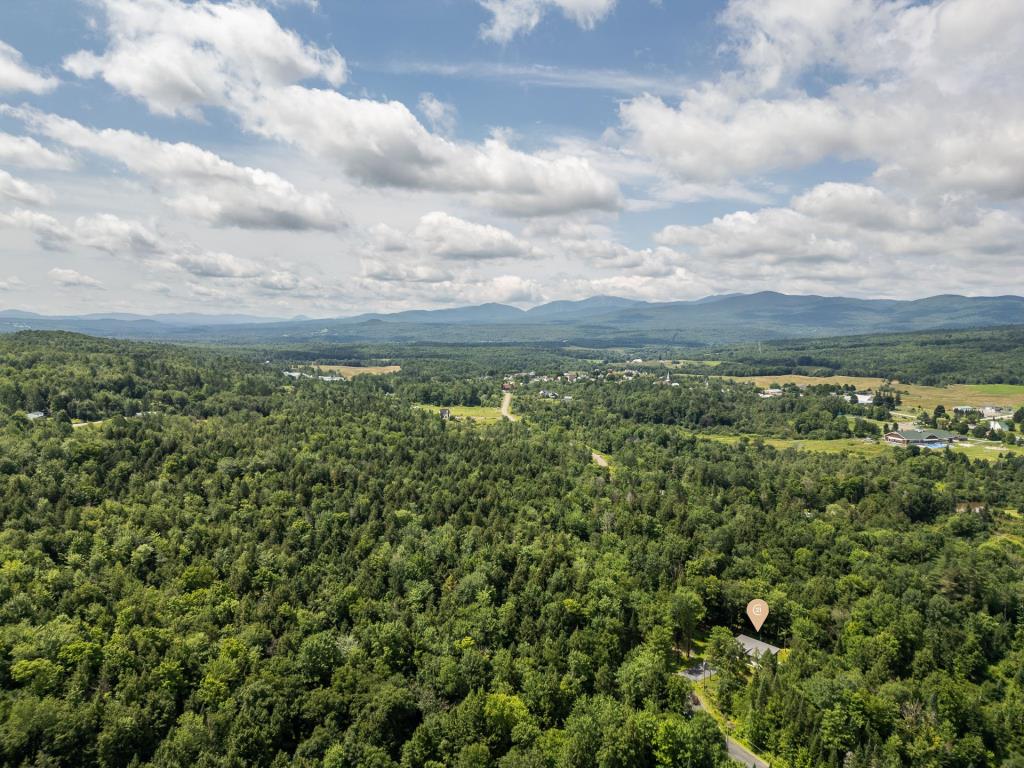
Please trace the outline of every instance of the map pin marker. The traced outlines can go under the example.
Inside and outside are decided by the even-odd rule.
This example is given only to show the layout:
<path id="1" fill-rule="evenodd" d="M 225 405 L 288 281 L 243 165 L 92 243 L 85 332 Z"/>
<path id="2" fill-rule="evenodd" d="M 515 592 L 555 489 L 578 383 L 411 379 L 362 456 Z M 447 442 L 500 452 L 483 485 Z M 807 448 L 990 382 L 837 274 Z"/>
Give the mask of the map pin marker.
<path id="1" fill-rule="evenodd" d="M 769 606 L 763 599 L 756 599 L 749 602 L 745 611 L 754 627 L 759 632 L 769 613 Z"/>

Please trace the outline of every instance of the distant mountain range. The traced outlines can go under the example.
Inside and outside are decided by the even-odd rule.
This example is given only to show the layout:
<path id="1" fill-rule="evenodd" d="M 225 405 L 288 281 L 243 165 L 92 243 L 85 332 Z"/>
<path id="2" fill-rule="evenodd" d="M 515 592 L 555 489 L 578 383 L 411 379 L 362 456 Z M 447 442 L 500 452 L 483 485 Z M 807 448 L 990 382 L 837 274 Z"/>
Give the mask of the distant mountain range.
<path id="1" fill-rule="evenodd" d="M 526 310 L 495 303 L 449 309 L 360 314 L 352 317 L 311 320 L 303 317 L 284 320 L 237 315 L 174 314 L 147 316 L 115 313 L 52 317 L 17 311 L 0 311 L 0 332 L 34 329 L 67 330 L 105 336 L 186 341 L 200 340 L 233 343 L 258 343 L 320 341 L 355 342 L 560 342 L 595 345 L 628 344 L 699 344 L 1012 325 L 1024 324 L 1024 298 L 1017 296 L 979 297 L 944 295 L 915 300 L 873 300 L 764 292 L 713 296 L 694 301 L 647 302 L 602 295 L 578 301 L 555 301 Z"/>

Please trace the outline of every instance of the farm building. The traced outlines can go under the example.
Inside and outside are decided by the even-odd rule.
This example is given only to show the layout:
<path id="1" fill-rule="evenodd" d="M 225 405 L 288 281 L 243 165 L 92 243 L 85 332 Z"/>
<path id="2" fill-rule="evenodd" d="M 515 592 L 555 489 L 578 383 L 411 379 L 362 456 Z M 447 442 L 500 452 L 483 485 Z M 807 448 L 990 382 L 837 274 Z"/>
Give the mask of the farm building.
<path id="1" fill-rule="evenodd" d="M 957 433 L 941 430 L 920 430 L 908 429 L 886 433 L 885 438 L 886 442 L 904 447 L 914 445 L 924 447 L 943 447 L 951 444 L 955 441 L 965 439 Z"/>

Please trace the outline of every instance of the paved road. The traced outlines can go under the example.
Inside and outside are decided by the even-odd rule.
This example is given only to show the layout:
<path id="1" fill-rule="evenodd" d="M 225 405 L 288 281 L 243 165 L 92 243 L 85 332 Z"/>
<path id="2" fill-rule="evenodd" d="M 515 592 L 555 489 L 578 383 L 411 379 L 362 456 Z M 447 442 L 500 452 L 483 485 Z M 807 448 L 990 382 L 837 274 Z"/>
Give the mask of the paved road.
<path id="1" fill-rule="evenodd" d="M 501 408 L 501 413 L 502 417 L 510 421 L 517 421 L 519 418 L 511 413 L 512 393 L 510 392 L 506 392 L 503 397 Z"/>
<path id="2" fill-rule="evenodd" d="M 726 736 L 726 741 L 727 753 L 732 760 L 740 764 L 754 768 L 770 768 L 769 764 L 752 753 L 730 737 Z"/>
<path id="3" fill-rule="evenodd" d="M 741 744 L 725 734 L 727 753 L 734 762 L 755 768 L 770 768 L 770 764 L 751 752 Z M 715 669 L 703 662 L 693 667 L 683 670 L 679 674 L 694 682 L 702 680 L 715 674 Z M 704 706 L 698 697 L 694 695 L 694 710 L 703 710 Z"/>

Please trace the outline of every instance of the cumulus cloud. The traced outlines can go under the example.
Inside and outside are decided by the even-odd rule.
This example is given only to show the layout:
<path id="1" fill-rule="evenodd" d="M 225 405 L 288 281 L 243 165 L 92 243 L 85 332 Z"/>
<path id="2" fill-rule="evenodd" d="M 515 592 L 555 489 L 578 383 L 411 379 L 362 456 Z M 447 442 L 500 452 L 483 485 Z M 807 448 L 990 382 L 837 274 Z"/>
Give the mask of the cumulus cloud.
<path id="1" fill-rule="evenodd" d="M 252 278 L 261 276 L 262 270 L 254 263 L 225 252 L 200 251 L 189 249 L 169 253 L 171 262 L 175 265 L 195 276 L 213 278 Z"/>
<path id="2" fill-rule="evenodd" d="M 209 151 L 188 143 L 169 143 L 127 130 L 113 129 L 96 130 L 70 119 L 32 109 L 8 107 L 3 111 L 24 121 L 30 129 L 72 148 L 89 152 L 121 164 L 170 193 L 167 203 L 178 211 L 214 225 L 259 229 L 311 229 L 332 230 L 339 227 L 341 219 L 330 196 L 325 193 L 303 194 L 294 185 L 271 171 L 234 164 Z"/>
<path id="3" fill-rule="evenodd" d="M 0 198 L 6 198 L 18 203 L 32 205 L 46 205 L 53 201 L 53 195 L 48 189 L 34 185 L 22 179 L 13 176 L 0 168 Z"/>
<path id="4" fill-rule="evenodd" d="M 103 285 L 99 280 L 71 269 L 55 267 L 49 270 L 48 275 L 53 282 L 59 286 L 63 287 L 74 288 L 103 289 Z"/>
<path id="5" fill-rule="evenodd" d="M 74 239 L 73 233 L 53 216 L 34 211 L 19 208 L 9 212 L 0 212 L 0 226 L 31 231 L 34 235 L 39 245 L 46 250 L 55 251 L 65 250 Z"/>
<path id="6" fill-rule="evenodd" d="M 692 271 L 704 275 L 720 285 L 756 289 L 792 285 L 796 276 L 803 289 L 899 295 L 918 293 L 914 286 L 926 276 L 932 288 L 953 291 L 994 284 L 1001 276 L 1008 277 L 1019 257 L 1019 244 L 1024 234 L 1024 219 L 1005 210 L 986 209 L 960 196 L 929 199 L 894 197 L 868 185 L 829 182 L 793 198 L 788 206 L 735 212 L 696 226 L 667 226 L 656 235 L 657 242 L 680 252 L 683 264 Z M 934 271 L 935 264 L 943 264 L 940 275 Z"/>
<path id="7" fill-rule="evenodd" d="M 364 260 L 362 274 L 350 282 L 348 296 L 354 290 L 362 293 L 378 302 L 385 302 L 390 309 L 421 308 L 426 305 L 446 305 L 450 306 L 493 302 L 512 304 L 529 304 L 544 300 L 545 295 L 539 281 L 513 274 L 485 275 L 441 273 L 435 274 L 416 269 L 414 265 L 383 264 L 374 260 Z M 421 279 L 407 279 L 411 276 Z"/>
<path id="8" fill-rule="evenodd" d="M 454 275 L 451 270 L 436 264 L 419 263 L 377 258 L 367 258 L 362 260 L 362 276 L 379 282 L 418 283 L 435 284 L 453 281 Z"/>
<path id="9" fill-rule="evenodd" d="M 47 148 L 31 137 L 17 136 L 0 132 L 0 163 L 15 165 L 27 168 L 40 169 L 69 170 L 74 167 L 74 162 L 70 157 Z"/>
<path id="10" fill-rule="evenodd" d="M 24 64 L 22 54 L 16 49 L 0 40 L 0 93 L 7 92 L 25 91 L 37 94 L 49 93 L 57 87 L 59 81 L 54 77 L 40 74 Z"/>
<path id="11" fill-rule="evenodd" d="M 183 272 L 195 277 L 223 279 L 250 280 L 274 290 L 287 290 L 289 285 L 296 287 L 299 280 L 284 270 L 266 268 L 255 262 L 224 252 L 205 250 L 187 240 L 169 238 L 157 233 L 138 221 L 127 220 L 111 214 L 79 217 L 68 226 L 51 215 L 20 209 L 0 214 L 0 225 L 32 231 L 41 248 L 52 251 L 66 251 L 76 247 L 90 248 L 113 256 L 137 260 L 153 268 Z"/>
<path id="12" fill-rule="evenodd" d="M 541 251 L 529 242 L 500 227 L 467 221 L 443 212 L 433 212 L 423 215 L 411 230 L 405 231 L 382 224 L 369 228 L 368 254 L 361 259 L 361 273 L 356 285 L 378 298 L 387 297 L 389 301 L 405 302 L 417 297 L 432 304 L 440 302 L 442 296 L 450 296 L 453 303 L 465 303 L 478 299 L 482 301 L 524 301 L 523 295 L 537 295 L 540 287 L 533 281 L 514 282 L 508 274 L 496 283 L 497 278 L 478 274 L 480 266 L 531 260 L 541 255 Z M 459 300 L 462 289 L 466 294 Z"/>
<path id="13" fill-rule="evenodd" d="M 690 89 L 676 105 L 649 95 L 626 101 L 620 108 L 621 124 L 632 149 L 663 163 L 683 181 L 714 181 L 809 165 L 828 157 L 873 161 L 877 179 L 910 190 L 966 190 L 999 199 L 1024 197 L 1024 102 L 1018 97 L 1024 69 L 1019 52 L 1024 44 L 1024 6 L 1013 0 L 946 0 L 929 5 L 890 0 L 829 0 L 819 3 L 793 3 L 786 0 L 732 0 L 723 14 L 741 69 Z M 811 94 L 803 84 L 808 74 L 821 69 L 833 71 L 836 84 Z"/>
<path id="14" fill-rule="evenodd" d="M 566 17 L 584 29 L 591 29 L 611 13 L 616 4 L 616 0 L 477 0 L 492 16 L 491 22 L 482 28 L 482 37 L 501 43 L 507 43 L 517 35 L 531 32 L 539 23 L 546 12 L 552 9 L 558 10 Z"/>
<path id="15" fill-rule="evenodd" d="M 558 214 L 581 209 L 614 210 L 621 204 L 617 184 L 581 158 L 550 152 L 527 153 L 512 148 L 500 133 L 479 144 L 452 141 L 426 129 L 402 102 L 351 98 L 335 90 L 299 84 L 315 78 L 337 87 L 344 79 L 344 62 L 334 49 L 324 50 L 304 44 L 295 33 L 282 29 L 268 12 L 247 3 L 182 2 L 178 0 L 101 0 L 107 12 L 108 49 L 101 54 L 82 52 L 69 57 L 65 65 L 79 77 L 101 77 L 119 91 L 141 100 L 155 112 L 200 117 L 203 106 L 220 106 L 236 115 L 246 131 L 291 144 L 321 161 L 332 161 L 357 181 L 374 186 L 462 193 L 507 214 L 520 215 Z M 571 3 L 585 19 L 585 2 Z"/>
<path id="16" fill-rule="evenodd" d="M 214 3 L 203 0 L 191 4 L 174 0 L 101 0 L 108 19 L 109 48 L 102 54 L 80 51 L 65 59 L 65 68 L 80 78 L 101 76 L 115 88 L 143 101 L 154 113 L 199 118 L 203 107 L 255 98 L 261 89 L 277 87 L 308 79 L 321 79 L 337 87 L 346 79 L 346 64 L 334 49 L 323 49 L 304 43 L 296 33 L 282 29 L 267 10 L 245 2 Z"/>
<path id="17" fill-rule="evenodd" d="M 531 244 L 498 227 L 470 222 L 443 212 L 432 212 L 421 217 L 413 233 L 414 244 L 424 249 L 430 254 L 441 259 L 457 261 L 475 261 L 534 258 L 540 254 Z"/>

